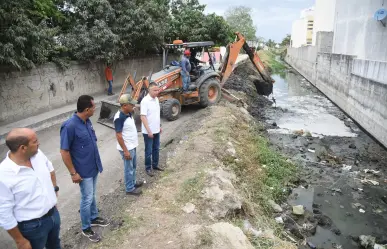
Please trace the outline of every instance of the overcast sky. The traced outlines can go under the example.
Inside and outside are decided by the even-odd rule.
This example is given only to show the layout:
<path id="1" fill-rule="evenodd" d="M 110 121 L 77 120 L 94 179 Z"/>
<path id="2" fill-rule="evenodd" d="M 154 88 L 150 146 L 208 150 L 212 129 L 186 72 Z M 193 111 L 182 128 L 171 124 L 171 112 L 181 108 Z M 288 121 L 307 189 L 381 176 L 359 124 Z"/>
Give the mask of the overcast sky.
<path id="1" fill-rule="evenodd" d="M 273 39 L 279 43 L 286 35 L 291 33 L 292 21 L 300 17 L 300 10 L 313 6 L 316 0 L 199 0 L 200 3 L 207 5 L 205 12 L 210 13 L 214 12 L 219 15 L 223 15 L 226 10 L 230 7 L 240 5 L 246 6 L 252 8 L 253 11 L 252 16 L 254 23 L 257 28 L 257 35 L 265 38 L 266 39 Z"/>

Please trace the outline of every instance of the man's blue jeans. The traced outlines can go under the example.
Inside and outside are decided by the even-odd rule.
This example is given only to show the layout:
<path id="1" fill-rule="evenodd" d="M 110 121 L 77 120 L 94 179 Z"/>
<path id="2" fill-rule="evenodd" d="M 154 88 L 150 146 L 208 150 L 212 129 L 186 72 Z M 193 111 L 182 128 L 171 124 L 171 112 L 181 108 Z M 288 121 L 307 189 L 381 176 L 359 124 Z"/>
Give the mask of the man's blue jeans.
<path id="1" fill-rule="evenodd" d="M 181 71 L 181 73 L 183 84 L 183 91 L 188 91 L 190 82 L 191 82 L 190 77 L 191 76 L 187 75 L 184 71 Z"/>
<path id="2" fill-rule="evenodd" d="M 149 138 L 147 134 L 143 134 L 145 147 L 145 168 L 147 172 L 153 168 L 154 168 L 158 167 L 159 159 L 160 138 L 160 133 L 156 133 L 158 134 L 153 134 L 153 138 Z"/>
<path id="3" fill-rule="evenodd" d="M 125 186 L 126 192 L 131 192 L 135 189 L 136 179 L 136 148 L 133 149 L 128 151 L 130 154 L 132 159 L 130 160 L 125 159 L 123 151 L 119 151 L 123 159 L 124 163 L 124 172 Z"/>
<path id="4" fill-rule="evenodd" d="M 54 207 L 54 212 L 52 216 L 33 220 L 31 221 L 19 222 L 18 227 L 23 236 L 29 241 L 33 249 L 44 249 L 42 248 L 51 249 L 61 249 L 59 236 L 60 234 L 60 223 L 61 225 L 60 216 L 58 210 Z"/>
<path id="5" fill-rule="evenodd" d="M 93 220 L 98 217 L 98 210 L 96 204 L 96 186 L 98 173 L 95 177 L 87 178 L 83 178 L 83 179 L 80 183 L 81 196 L 80 209 L 80 213 L 82 225 L 82 230 L 84 230 L 91 227 L 91 220 Z"/>
<path id="6" fill-rule="evenodd" d="M 112 93 L 112 88 L 113 80 L 109 80 L 111 81 L 108 81 L 109 86 L 108 89 L 108 93 Z"/>

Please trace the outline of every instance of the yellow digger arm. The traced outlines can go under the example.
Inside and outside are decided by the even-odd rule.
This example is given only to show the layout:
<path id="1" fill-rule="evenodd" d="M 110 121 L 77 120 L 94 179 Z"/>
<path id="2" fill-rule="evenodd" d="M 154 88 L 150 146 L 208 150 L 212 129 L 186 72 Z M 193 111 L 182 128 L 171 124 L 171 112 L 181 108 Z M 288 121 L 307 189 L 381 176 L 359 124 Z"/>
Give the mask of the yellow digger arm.
<path id="1" fill-rule="evenodd" d="M 251 61 L 255 67 L 258 71 L 260 75 L 265 81 L 271 83 L 275 83 L 271 76 L 266 73 L 264 66 L 261 60 L 258 55 L 251 50 L 246 41 L 243 35 L 238 32 L 236 32 L 237 37 L 236 41 L 228 45 L 221 68 L 221 88 L 223 86 L 230 76 L 236 65 L 236 62 L 241 49 L 243 48 L 248 55 Z"/>

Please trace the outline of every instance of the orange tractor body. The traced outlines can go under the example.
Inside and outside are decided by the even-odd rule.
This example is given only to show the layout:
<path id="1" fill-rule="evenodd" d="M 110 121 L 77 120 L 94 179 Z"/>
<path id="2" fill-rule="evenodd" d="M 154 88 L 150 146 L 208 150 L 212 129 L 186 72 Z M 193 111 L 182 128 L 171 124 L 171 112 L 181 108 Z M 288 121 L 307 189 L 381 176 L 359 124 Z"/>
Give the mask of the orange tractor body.
<path id="1" fill-rule="evenodd" d="M 235 68 L 237 59 L 241 49 L 244 49 L 257 70 L 262 77 L 264 86 L 259 94 L 270 95 L 272 92 L 272 85 L 274 81 L 265 71 L 263 64 L 257 54 L 252 52 L 245 39 L 240 33 L 236 33 L 238 37 L 234 43 L 229 44 L 218 71 L 217 71 L 209 53 L 209 48 L 214 46 L 214 42 L 197 42 L 183 43 L 180 41 L 176 41 L 172 44 L 166 44 L 163 49 L 163 69 L 158 72 L 142 78 L 140 81 L 136 82 L 130 73 L 125 81 L 118 98 L 123 94 L 129 92 L 139 104 L 147 92 L 149 82 L 155 82 L 159 87 L 159 91 L 158 96 L 163 116 L 170 121 L 178 119 L 181 110 L 181 106 L 185 105 L 198 104 L 203 107 L 217 103 L 222 95 L 229 100 L 239 100 L 223 88 L 223 86 Z M 182 77 L 180 73 L 182 70 L 177 61 L 167 64 L 168 58 L 168 51 L 172 49 L 174 50 L 183 49 L 189 49 L 194 52 L 193 55 L 197 52 L 203 52 L 208 53 L 209 61 L 209 66 L 197 66 L 191 62 L 192 69 L 190 73 L 191 81 L 189 92 L 185 93 L 182 90 L 183 86 Z M 114 128 L 113 118 L 119 107 L 117 102 L 102 101 L 102 105 L 100 115 L 98 122 L 108 126 Z M 140 118 L 136 118 L 138 124 Z M 140 109 L 138 104 L 137 112 Z"/>

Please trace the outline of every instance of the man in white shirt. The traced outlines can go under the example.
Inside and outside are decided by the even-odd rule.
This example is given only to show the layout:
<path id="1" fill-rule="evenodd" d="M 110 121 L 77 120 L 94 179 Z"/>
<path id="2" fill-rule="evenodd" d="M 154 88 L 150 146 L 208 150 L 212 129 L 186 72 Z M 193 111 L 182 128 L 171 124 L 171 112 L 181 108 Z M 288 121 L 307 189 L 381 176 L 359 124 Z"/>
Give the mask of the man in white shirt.
<path id="1" fill-rule="evenodd" d="M 159 88 L 155 82 L 150 82 L 148 89 L 148 94 L 142 99 L 141 104 L 141 110 L 140 110 L 142 125 L 142 131 L 144 139 L 145 147 L 145 166 L 146 172 L 149 176 L 153 177 L 152 168 L 153 170 L 164 171 L 158 166 L 159 160 L 160 134 L 161 133 L 160 112 L 160 108 L 159 101 L 157 97 Z"/>
<path id="2" fill-rule="evenodd" d="M 0 165 L 0 226 L 6 230 L 14 240 L 18 249 L 61 249 L 59 236 L 60 230 L 60 218 L 58 210 L 56 209 L 57 199 L 56 193 L 59 189 L 56 185 L 56 177 L 52 164 L 43 153 L 38 149 L 39 145 L 36 133 L 33 130 L 25 128 L 18 128 L 11 131 L 6 138 L 6 144 L 10 150 L 7 154 L 6 158 Z"/>
<path id="3" fill-rule="evenodd" d="M 125 188 L 127 194 L 132 195 L 138 196 L 143 192 L 138 188 L 142 186 L 142 183 L 136 183 L 136 148 L 138 145 L 138 139 L 136 126 L 132 114 L 134 110 L 135 104 L 137 104 L 137 101 L 133 100 L 129 94 L 125 94 L 120 97 L 119 102 L 122 108 L 114 115 L 114 124 L 116 133 L 117 143 L 117 147 L 123 159 L 124 163 L 124 170 Z"/>

